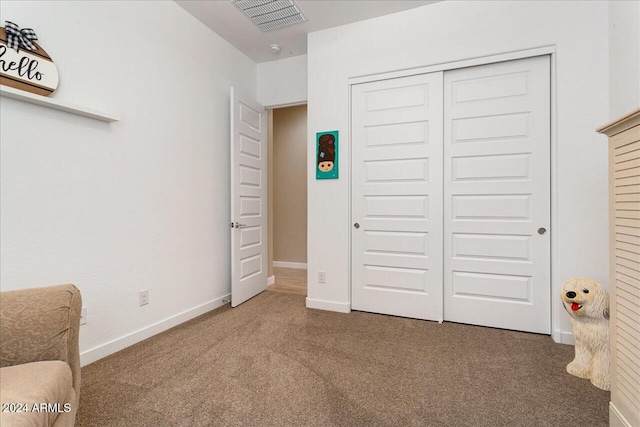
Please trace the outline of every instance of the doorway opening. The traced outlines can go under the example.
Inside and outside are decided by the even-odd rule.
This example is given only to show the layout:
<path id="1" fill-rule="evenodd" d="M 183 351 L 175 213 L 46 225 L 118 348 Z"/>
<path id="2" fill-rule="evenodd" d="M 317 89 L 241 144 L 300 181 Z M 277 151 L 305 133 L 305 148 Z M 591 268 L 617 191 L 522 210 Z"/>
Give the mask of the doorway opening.
<path id="1" fill-rule="evenodd" d="M 268 193 L 267 197 L 268 247 L 268 290 L 272 291 L 307 296 L 307 104 L 270 109 L 267 110 L 267 167 Z"/>

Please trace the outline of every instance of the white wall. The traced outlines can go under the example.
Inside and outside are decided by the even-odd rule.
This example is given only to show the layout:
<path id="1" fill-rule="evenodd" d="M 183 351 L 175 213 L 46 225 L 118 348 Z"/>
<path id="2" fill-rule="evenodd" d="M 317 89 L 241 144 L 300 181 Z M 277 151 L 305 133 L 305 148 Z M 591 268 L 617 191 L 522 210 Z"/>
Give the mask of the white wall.
<path id="1" fill-rule="evenodd" d="M 1 98 L 1 290 L 74 282 L 81 290 L 84 304 L 88 309 L 88 323 L 81 327 L 80 345 L 84 364 L 220 304 L 220 299 L 230 293 L 229 192 L 229 85 L 256 96 L 257 65 L 173 2 L 77 2 L 1 2 L 1 23 L 6 19 L 36 30 L 42 45 L 57 64 L 61 83 L 52 97 L 114 113 L 122 120 L 113 125 L 8 99 Z M 138 290 L 150 289 L 150 305 L 138 307 Z"/>
<path id="2" fill-rule="evenodd" d="M 279 60 L 257 64 L 258 81 L 258 85 L 257 99 L 259 103 L 267 107 L 273 107 L 285 105 L 304 103 L 307 101 L 307 55 L 302 55 Z"/>
<path id="3" fill-rule="evenodd" d="M 349 237 L 351 230 L 349 207 L 349 78 L 359 76 L 436 64 L 550 45 L 556 46 L 556 70 L 554 78 L 556 86 L 557 147 L 554 153 L 558 173 L 552 188 L 558 202 L 554 207 L 558 226 L 552 230 L 554 243 L 553 298 L 554 319 L 552 326 L 555 340 L 571 342 L 571 326 L 567 315 L 562 310 L 559 297 L 560 285 L 572 276 L 588 276 L 608 285 L 607 155 L 606 138 L 596 133 L 595 128 L 609 120 L 609 81 L 608 6 L 606 2 L 538 2 L 511 1 L 479 2 L 447 1 L 391 15 L 310 34 L 308 38 L 308 144 L 312 147 L 316 131 L 339 129 L 341 139 L 340 180 L 316 181 L 314 173 L 314 150 L 308 150 L 308 248 L 308 306 L 346 311 L 350 308 L 349 269 Z M 317 284 L 317 271 L 326 271 L 326 284 Z"/>
<path id="4" fill-rule="evenodd" d="M 610 22 L 610 37 L 609 41 L 610 53 L 610 120 L 619 117 L 640 106 L 640 1 L 617 0 L 609 2 Z"/>

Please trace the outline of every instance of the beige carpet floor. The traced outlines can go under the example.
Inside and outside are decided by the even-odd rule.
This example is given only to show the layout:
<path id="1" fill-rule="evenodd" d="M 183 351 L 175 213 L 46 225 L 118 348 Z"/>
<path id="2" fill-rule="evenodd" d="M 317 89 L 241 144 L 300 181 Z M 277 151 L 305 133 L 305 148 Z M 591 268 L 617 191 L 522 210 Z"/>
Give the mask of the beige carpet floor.
<path id="1" fill-rule="evenodd" d="M 267 288 L 269 291 L 293 294 L 298 295 L 307 296 L 307 269 L 298 269 L 278 267 L 274 267 L 274 272 L 275 282 Z"/>
<path id="2" fill-rule="evenodd" d="M 448 323 L 443 324 L 358 312 L 343 314 L 307 309 L 301 296 L 266 291 L 235 309 L 223 307 L 82 368 L 81 400 L 77 426 L 489 426 L 607 426 L 609 393 L 596 389 L 587 381 L 567 374 L 564 367 L 573 358 L 573 347 L 555 343 L 547 336 Z"/>

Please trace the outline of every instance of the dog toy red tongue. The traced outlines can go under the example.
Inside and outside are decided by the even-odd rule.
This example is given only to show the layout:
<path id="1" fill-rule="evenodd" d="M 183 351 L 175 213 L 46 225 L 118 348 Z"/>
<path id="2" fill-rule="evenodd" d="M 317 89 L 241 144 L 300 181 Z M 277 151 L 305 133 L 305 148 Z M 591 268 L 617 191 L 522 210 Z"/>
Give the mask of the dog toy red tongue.
<path id="1" fill-rule="evenodd" d="M 580 308 L 579 304 L 578 304 L 574 302 L 573 304 L 572 302 L 571 309 L 574 311 L 576 311 L 580 309 Z"/>

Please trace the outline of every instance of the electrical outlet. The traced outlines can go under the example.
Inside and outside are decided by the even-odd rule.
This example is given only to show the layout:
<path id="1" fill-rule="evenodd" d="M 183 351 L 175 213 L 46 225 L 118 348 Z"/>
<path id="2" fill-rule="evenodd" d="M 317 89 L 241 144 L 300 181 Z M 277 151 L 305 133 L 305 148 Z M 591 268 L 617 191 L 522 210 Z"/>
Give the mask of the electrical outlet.
<path id="1" fill-rule="evenodd" d="M 147 289 L 143 290 L 142 289 L 139 293 L 139 305 L 141 306 L 149 304 L 149 290 Z"/>
<path id="2" fill-rule="evenodd" d="M 325 272 L 318 272 L 318 283 L 326 283 L 326 277 Z"/>
<path id="3" fill-rule="evenodd" d="M 81 325 L 83 325 L 87 323 L 87 309 L 86 307 L 82 307 L 81 311 L 80 324 Z"/>

